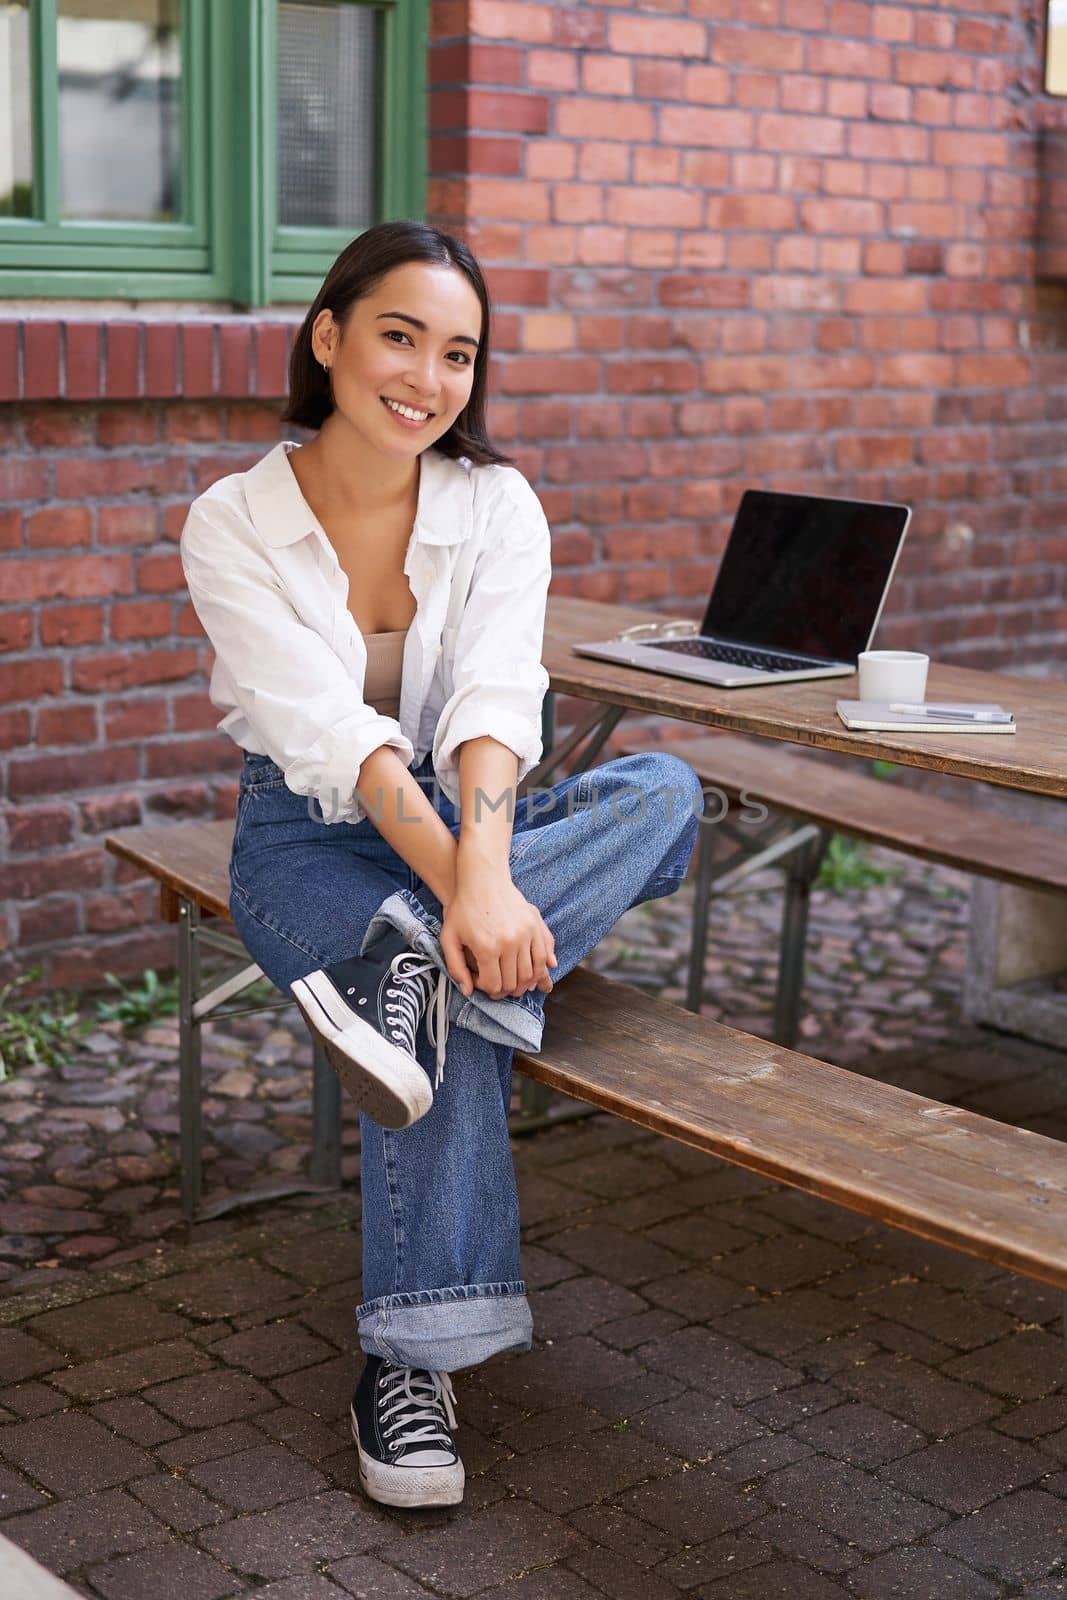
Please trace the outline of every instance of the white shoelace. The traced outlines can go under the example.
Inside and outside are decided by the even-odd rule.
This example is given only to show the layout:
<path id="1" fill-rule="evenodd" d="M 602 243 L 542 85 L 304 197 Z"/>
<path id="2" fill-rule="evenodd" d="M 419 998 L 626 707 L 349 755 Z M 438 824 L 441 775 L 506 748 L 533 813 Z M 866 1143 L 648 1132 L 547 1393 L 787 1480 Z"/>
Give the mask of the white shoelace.
<path id="1" fill-rule="evenodd" d="M 440 1411 L 442 1405 L 449 1428 L 456 1427 L 454 1394 L 448 1373 L 423 1369 L 395 1368 L 381 1379 L 378 1414 L 383 1440 L 394 1434 L 398 1446 L 441 1444 L 450 1449 L 454 1446 L 451 1437 L 442 1430 Z"/>
<path id="2" fill-rule="evenodd" d="M 415 1056 L 415 1035 L 422 1012 L 426 1010 L 428 1039 L 436 1048 L 435 1090 L 443 1083 L 445 1055 L 449 1029 L 448 1012 L 451 978 L 437 967 L 432 960 L 413 951 L 407 951 L 395 956 L 391 963 L 391 970 L 402 986 L 386 988 L 385 1013 L 400 1034 L 407 1049 Z"/>

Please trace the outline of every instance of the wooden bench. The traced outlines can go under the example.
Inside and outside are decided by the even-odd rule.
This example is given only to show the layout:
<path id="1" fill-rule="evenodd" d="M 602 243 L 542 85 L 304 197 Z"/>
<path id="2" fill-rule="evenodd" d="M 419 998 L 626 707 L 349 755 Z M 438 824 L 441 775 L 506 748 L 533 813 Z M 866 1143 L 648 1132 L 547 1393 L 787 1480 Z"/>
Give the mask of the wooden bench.
<path id="1" fill-rule="evenodd" d="M 1067 892 L 1067 837 L 1062 835 L 831 765 L 827 760 L 808 760 L 773 742 L 714 734 L 669 744 L 652 740 L 623 742 L 622 753 L 667 749 L 691 764 L 705 787 L 720 791 L 724 801 L 763 805 L 775 814 L 765 826 L 727 817 L 701 825 L 697 849 L 696 888 L 686 999 L 687 1009 L 698 1013 L 702 1005 L 710 896 L 735 891 L 755 872 L 774 864 L 785 868 L 785 887 L 773 1034 L 774 1040 L 790 1047 L 796 1045 L 810 893 L 833 832 L 844 834 L 967 872 L 1030 888 Z M 705 792 L 705 817 L 716 818 L 724 806 Z M 728 840 L 737 849 L 724 859 L 721 845 Z"/>
<path id="2" fill-rule="evenodd" d="M 547 1006 L 543 1048 L 536 1056 L 515 1052 L 515 1067 L 534 1081 L 698 1149 L 909 1231 L 1067 1291 L 1067 1163 L 1060 1142 L 875 1082 L 710 1020 L 579 967 L 560 983 Z M 199 1205 L 200 1072 L 199 1025 L 208 1017 L 241 1014 L 217 1009 L 261 974 L 248 963 L 201 996 L 198 947 L 209 943 L 240 957 L 247 955 L 237 938 L 203 926 L 203 918 L 228 919 L 228 863 L 233 823 L 192 823 L 122 830 L 106 837 L 107 849 L 160 881 L 163 917 L 179 925 L 182 1193 L 189 1216 Z M 316 1052 L 313 1180 L 336 1181 L 340 1113 L 336 1080 Z M 277 1186 L 251 1198 L 291 1191 Z"/>

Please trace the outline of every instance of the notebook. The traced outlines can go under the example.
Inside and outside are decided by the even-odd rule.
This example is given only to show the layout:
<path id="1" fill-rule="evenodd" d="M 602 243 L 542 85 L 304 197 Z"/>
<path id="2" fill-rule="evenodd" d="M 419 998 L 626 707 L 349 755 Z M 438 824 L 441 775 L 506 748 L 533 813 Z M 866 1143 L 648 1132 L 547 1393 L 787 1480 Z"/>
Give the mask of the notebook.
<path id="1" fill-rule="evenodd" d="M 989 723 L 972 720 L 955 720 L 945 717 L 931 718 L 917 717 L 913 714 L 889 710 L 889 702 L 837 700 L 836 709 L 840 720 L 850 729 L 877 731 L 946 733 L 951 732 L 1013 734 L 1016 730 L 1016 723 Z M 982 710 L 1003 711 L 1003 707 L 991 704 L 981 706 Z"/>

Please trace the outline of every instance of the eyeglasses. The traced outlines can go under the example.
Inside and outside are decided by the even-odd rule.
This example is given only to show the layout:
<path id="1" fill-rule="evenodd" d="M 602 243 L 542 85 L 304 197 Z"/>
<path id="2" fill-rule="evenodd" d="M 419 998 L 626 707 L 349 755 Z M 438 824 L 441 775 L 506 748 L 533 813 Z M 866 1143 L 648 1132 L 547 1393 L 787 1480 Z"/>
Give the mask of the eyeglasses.
<path id="1" fill-rule="evenodd" d="M 692 636 L 698 632 L 698 623 L 684 619 L 672 619 L 636 624 L 622 630 L 616 637 L 621 640 L 648 642 Z"/>

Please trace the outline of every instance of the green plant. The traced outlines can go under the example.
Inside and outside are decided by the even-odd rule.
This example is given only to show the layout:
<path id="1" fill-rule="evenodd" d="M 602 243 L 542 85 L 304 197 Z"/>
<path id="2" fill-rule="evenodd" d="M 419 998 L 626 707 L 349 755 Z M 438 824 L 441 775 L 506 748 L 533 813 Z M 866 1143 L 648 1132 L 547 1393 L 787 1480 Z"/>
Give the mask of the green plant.
<path id="1" fill-rule="evenodd" d="M 177 976 L 162 983 L 153 969 L 149 969 L 144 973 L 142 986 L 138 988 L 127 987 L 111 972 L 105 973 L 105 980 L 120 991 L 122 997 L 116 1001 L 96 1001 L 96 1018 L 102 1021 L 116 1020 L 134 1026 L 153 1021 L 162 1016 L 171 1016 L 177 1013 L 179 1001 L 179 981 Z"/>
<path id="2" fill-rule="evenodd" d="M 861 889 L 892 881 L 900 874 L 897 870 L 876 866 L 868 860 L 865 848 L 859 841 L 847 836 L 835 834 L 831 838 L 814 887 L 838 891 L 845 889 Z"/>
<path id="3" fill-rule="evenodd" d="M 22 998 L 11 1004 L 8 997 L 20 987 L 41 978 L 42 969 L 39 965 L 0 988 L 0 1083 L 9 1079 L 20 1065 L 44 1064 L 54 1066 L 66 1064 L 74 1053 L 68 1047 L 94 1026 L 92 1019 L 80 1019 L 75 996 L 60 990 L 31 999 Z"/>

